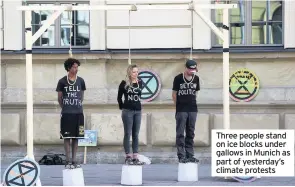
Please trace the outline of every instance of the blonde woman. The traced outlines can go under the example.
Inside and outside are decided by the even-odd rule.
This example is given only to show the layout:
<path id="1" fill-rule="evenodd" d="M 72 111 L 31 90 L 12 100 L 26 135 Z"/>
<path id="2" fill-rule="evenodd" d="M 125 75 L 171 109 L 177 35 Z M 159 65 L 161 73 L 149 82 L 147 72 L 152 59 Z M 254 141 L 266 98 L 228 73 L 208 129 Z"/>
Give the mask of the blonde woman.
<path id="1" fill-rule="evenodd" d="M 117 100 L 119 105 L 119 109 L 122 110 L 122 115 L 121 115 L 124 127 L 124 137 L 123 144 L 126 156 L 125 164 L 132 165 L 142 165 L 143 163 L 139 161 L 138 156 L 138 135 L 140 130 L 141 122 L 141 103 L 140 99 L 142 88 L 142 82 L 138 78 L 138 67 L 135 65 L 130 65 L 127 69 L 126 79 L 121 81 L 118 89 L 118 93 Z M 132 152 L 131 154 L 130 147 L 130 136 L 132 136 Z M 124 103 L 122 98 L 124 94 Z"/>

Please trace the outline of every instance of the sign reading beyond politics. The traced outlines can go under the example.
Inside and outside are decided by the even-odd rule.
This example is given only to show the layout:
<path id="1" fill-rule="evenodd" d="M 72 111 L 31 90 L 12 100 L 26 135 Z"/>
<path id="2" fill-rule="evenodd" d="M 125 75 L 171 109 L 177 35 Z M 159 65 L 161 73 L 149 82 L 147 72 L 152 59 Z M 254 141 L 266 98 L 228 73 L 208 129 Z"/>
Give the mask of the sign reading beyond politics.
<path id="1" fill-rule="evenodd" d="M 97 146 L 97 137 L 98 131 L 94 130 L 85 130 L 85 134 L 84 139 L 78 139 L 78 146 Z"/>
<path id="2" fill-rule="evenodd" d="M 138 76 L 141 80 L 143 84 L 142 92 L 141 96 L 141 100 L 147 102 L 151 101 L 157 97 L 160 92 L 161 86 L 161 82 L 159 76 L 154 72 L 150 70 L 141 70 Z"/>
<path id="3" fill-rule="evenodd" d="M 19 159 L 13 163 L 5 170 L 3 180 L 5 186 L 34 186 L 37 180 L 39 179 L 40 175 L 40 168 L 37 162 L 33 160 L 29 159 Z"/>
<path id="4" fill-rule="evenodd" d="M 245 68 L 238 70 L 231 75 L 229 82 L 229 88 L 230 96 L 233 100 L 238 101 L 246 101 L 246 102 L 250 101 L 255 98 L 258 93 L 259 89 L 259 81 L 258 77 L 254 73 L 249 70 Z"/>

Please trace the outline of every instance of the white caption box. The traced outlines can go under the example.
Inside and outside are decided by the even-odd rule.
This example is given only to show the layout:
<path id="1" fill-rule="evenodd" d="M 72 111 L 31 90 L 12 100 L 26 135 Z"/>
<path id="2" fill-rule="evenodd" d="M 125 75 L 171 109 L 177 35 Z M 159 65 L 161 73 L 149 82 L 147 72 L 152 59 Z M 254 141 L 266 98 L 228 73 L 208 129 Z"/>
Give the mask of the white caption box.
<path id="1" fill-rule="evenodd" d="M 223 177 L 230 177 L 235 176 L 244 177 L 248 176 L 259 177 L 264 176 L 273 177 L 277 177 L 281 176 L 285 177 L 294 176 L 294 130 L 262 130 L 257 129 L 253 130 L 212 130 L 212 143 L 211 141 L 212 149 L 212 176 Z"/>

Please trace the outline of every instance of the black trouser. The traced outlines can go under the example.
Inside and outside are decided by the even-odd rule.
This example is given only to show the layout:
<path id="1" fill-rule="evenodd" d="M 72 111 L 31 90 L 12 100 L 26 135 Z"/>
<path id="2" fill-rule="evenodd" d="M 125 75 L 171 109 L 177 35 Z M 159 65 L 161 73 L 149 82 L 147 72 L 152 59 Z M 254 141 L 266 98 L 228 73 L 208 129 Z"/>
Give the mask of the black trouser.
<path id="1" fill-rule="evenodd" d="M 141 122 L 141 111 L 139 111 L 123 109 L 122 112 L 122 119 L 124 127 L 124 139 L 123 144 L 126 155 L 130 153 L 130 137 L 132 134 L 132 152 L 134 153 L 138 153 L 138 149 L 139 141 L 138 135 L 140 130 Z"/>
<path id="2" fill-rule="evenodd" d="M 176 140 L 177 154 L 178 158 L 182 158 L 187 157 L 194 156 L 194 142 L 195 132 L 194 134 L 195 129 L 195 125 L 197 116 L 197 112 L 176 112 L 175 119 L 176 117 Z M 185 135 L 187 136 L 184 136 L 184 130 L 185 131 Z"/>

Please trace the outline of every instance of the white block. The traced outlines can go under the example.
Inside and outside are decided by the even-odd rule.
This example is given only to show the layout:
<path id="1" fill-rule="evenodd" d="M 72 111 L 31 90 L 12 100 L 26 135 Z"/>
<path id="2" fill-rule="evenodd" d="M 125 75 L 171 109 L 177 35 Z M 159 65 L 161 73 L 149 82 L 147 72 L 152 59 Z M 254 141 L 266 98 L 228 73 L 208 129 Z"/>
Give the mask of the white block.
<path id="1" fill-rule="evenodd" d="M 198 181 L 198 164 L 196 163 L 179 163 L 178 168 L 178 181 L 181 182 L 185 182 Z"/>
<path id="2" fill-rule="evenodd" d="M 138 165 L 123 165 L 122 167 L 121 180 L 121 184 L 124 185 L 142 185 L 142 166 Z"/>
<path id="3" fill-rule="evenodd" d="M 77 168 L 75 169 L 64 169 L 63 172 L 63 186 L 84 186 L 84 177 L 82 168 Z"/>

